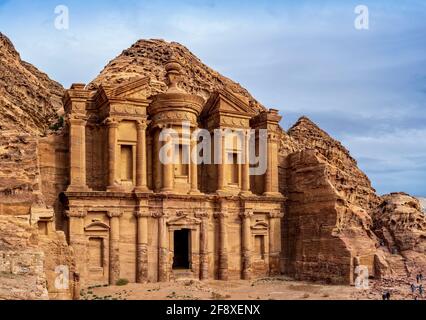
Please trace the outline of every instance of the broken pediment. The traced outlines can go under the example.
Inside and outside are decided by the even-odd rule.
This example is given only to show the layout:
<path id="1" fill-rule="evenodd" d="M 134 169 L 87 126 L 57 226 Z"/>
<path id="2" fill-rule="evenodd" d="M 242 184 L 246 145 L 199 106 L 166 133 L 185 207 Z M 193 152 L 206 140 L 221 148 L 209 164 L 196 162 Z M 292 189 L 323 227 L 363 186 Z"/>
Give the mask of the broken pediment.
<path id="1" fill-rule="evenodd" d="M 109 98 L 122 99 L 128 99 L 130 100 L 134 99 L 141 100 L 146 100 L 150 93 L 150 87 L 149 89 L 150 81 L 150 77 L 142 77 L 144 78 L 139 78 L 131 80 L 114 88 L 110 89 L 106 92 Z"/>
<path id="2" fill-rule="evenodd" d="M 250 109 L 249 102 L 241 96 L 235 94 L 228 90 L 224 89 L 216 92 L 212 94 L 210 98 L 206 104 L 202 113 L 202 117 L 209 117 L 209 116 L 217 113 L 222 114 L 231 114 L 241 116 L 251 117 L 256 114 Z"/>
<path id="3" fill-rule="evenodd" d="M 187 215 L 182 215 L 175 218 L 173 218 L 167 222 L 167 225 L 170 226 L 189 226 L 194 225 L 201 224 L 201 220 L 194 217 L 191 217 Z"/>

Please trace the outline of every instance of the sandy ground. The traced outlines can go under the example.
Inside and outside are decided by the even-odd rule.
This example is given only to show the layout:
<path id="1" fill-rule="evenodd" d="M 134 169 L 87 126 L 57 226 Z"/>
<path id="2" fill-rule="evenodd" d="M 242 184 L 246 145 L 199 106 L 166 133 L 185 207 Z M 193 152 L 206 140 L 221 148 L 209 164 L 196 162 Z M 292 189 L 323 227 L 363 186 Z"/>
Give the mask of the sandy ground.
<path id="1" fill-rule="evenodd" d="M 319 300 L 375 299 L 381 299 L 381 294 L 369 294 L 365 292 L 361 294 L 355 287 L 347 286 L 336 286 L 308 283 L 295 281 L 285 277 L 280 277 L 276 278 L 270 278 L 251 281 L 238 280 L 232 281 L 210 281 L 202 282 L 194 280 L 181 280 L 169 283 L 135 284 L 130 284 L 123 286 L 99 287 L 95 287 L 83 289 L 81 299 L 86 300 L 229 300 Z"/>

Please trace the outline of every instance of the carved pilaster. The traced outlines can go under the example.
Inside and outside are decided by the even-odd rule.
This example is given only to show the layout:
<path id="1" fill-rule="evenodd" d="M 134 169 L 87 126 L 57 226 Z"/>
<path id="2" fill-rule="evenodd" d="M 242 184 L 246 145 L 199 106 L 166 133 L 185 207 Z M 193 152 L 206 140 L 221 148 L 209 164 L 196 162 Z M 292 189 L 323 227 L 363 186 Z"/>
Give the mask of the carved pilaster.
<path id="1" fill-rule="evenodd" d="M 281 245 L 281 241 L 279 241 L 281 233 L 281 220 L 284 215 L 280 210 L 275 210 L 270 212 L 269 216 L 270 220 L 269 235 L 269 268 L 271 277 L 280 273 L 280 263 Z"/>
<path id="2" fill-rule="evenodd" d="M 200 280 L 207 280 L 209 277 L 209 264 L 208 241 L 208 220 L 209 216 L 207 212 L 203 211 L 199 211 L 195 213 L 195 217 L 201 219 L 200 242 Z"/>
<path id="3" fill-rule="evenodd" d="M 147 186 L 147 167 L 146 136 L 146 132 L 147 126 L 146 121 L 138 121 L 137 126 L 137 148 L 136 154 L 137 152 L 136 159 L 136 186 L 135 191 L 140 192 L 148 192 L 149 190 Z"/>
<path id="4" fill-rule="evenodd" d="M 227 219 L 228 215 L 227 211 L 222 211 L 215 213 L 215 218 L 219 220 L 219 248 L 219 269 L 218 274 L 219 280 L 223 280 L 228 281 L 228 242 Z"/>
<path id="5" fill-rule="evenodd" d="M 135 215 L 137 219 L 137 279 L 137 283 L 146 283 L 148 280 L 148 217 L 150 217 L 149 212 L 137 211 L 136 210 Z"/>
<path id="6" fill-rule="evenodd" d="M 253 215 L 253 211 L 243 211 L 240 215 L 242 222 L 242 278 L 245 280 L 250 280 L 252 273 L 251 265 L 252 263 L 252 254 L 251 231 L 251 218 Z"/>
<path id="7" fill-rule="evenodd" d="M 162 212 L 154 212 L 153 217 L 157 219 L 158 223 L 158 250 L 159 248 L 158 257 L 158 282 L 165 282 L 169 281 L 170 271 L 169 254 L 169 250 L 167 244 L 167 234 L 166 215 Z"/>
<path id="8" fill-rule="evenodd" d="M 68 119 L 69 125 L 69 143 L 70 151 L 69 155 L 70 167 L 70 184 L 67 191 L 71 192 L 86 191 L 88 190 L 86 180 L 86 137 L 85 139 L 86 117 L 81 114 L 71 114 Z"/>
<path id="9" fill-rule="evenodd" d="M 114 191 L 118 187 L 117 178 L 117 157 L 116 153 L 117 147 L 117 134 L 119 124 L 117 120 L 113 118 L 108 118 L 104 121 L 108 129 L 108 190 Z"/>
<path id="10" fill-rule="evenodd" d="M 111 285 L 115 285 L 117 281 L 120 277 L 120 256 L 119 252 L 120 232 L 120 217 L 122 216 L 122 212 L 118 209 L 111 209 L 107 214 L 110 219 L 110 250 L 109 254 L 110 258 L 109 264 L 110 263 L 109 281 Z"/>

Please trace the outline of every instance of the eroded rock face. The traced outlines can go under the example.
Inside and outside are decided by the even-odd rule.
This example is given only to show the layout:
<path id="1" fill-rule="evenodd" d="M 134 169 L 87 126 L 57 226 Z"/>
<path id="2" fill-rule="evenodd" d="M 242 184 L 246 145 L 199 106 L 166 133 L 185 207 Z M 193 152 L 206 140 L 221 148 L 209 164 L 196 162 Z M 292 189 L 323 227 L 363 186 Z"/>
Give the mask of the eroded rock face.
<path id="1" fill-rule="evenodd" d="M 29 133 L 33 135 L 45 134 L 57 116 L 57 111 L 62 108 L 62 103 L 63 87 L 33 66 L 21 60 L 19 54 L 6 36 L 0 33 L 0 132 L 4 130 L 17 130 L 21 133 Z"/>
<path id="2" fill-rule="evenodd" d="M 421 208 L 419 200 L 404 193 L 392 193 L 381 198 L 382 202 L 377 208 L 374 213 L 374 228 L 376 233 L 380 235 L 382 239 L 386 240 L 386 244 L 390 249 L 395 248 L 399 251 L 403 252 L 409 250 L 415 251 L 421 253 L 426 253 L 426 217 Z"/>
<path id="3" fill-rule="evenodd" d="M 49 169 L 48 156 L 55 158 L 55 154 L 44 148 L 47 152 L 40 157 L 39 138 L 49 132 L 49 126 L 57 121 L 57 113 L 62 107 L 63 88 L 31 65 L 21 60 L 19 55 L 8 38 L 0 33 L 0 299 L 46 299 L 50 297 L 55 299 L 70 298 L 72 291 L 72 281 L 68 289 L 57 289 L 54 284 L 57 275 L 55 271 L 56 267 L 63 265 L 72 271 L 74 264 L 74 255 L 67 243 L 63 232 L 56 232 L 53 225 L 53 209 L 54 203 L 49 195 L 57 198 L 58 194 L 53 194 L 52 180 L 47 184 L 41 173 L 54 179 L 57 170 L 53 164 Z M 46 186 L 46 191 L 43 195 L 43 182 Z"/>
<path id="4" fill-rule="evenodd" d="M 252 97 L 249 92 L 238 84 L 216 72 L 204 64 L 184 46 L 178 43 L 174 42 L 169 43 L 163 40 L 140 40 L 129 48 L 125 50 L 108 64 L 96 79 L 91 83 L 91 87 L 101 85 L 111 86 L 124 83 L 129 80 L 140 77 L 150 77 L 152 94 L 161 93 L 166 91 L 167 87 L 165 80 L 166 71 L 164 66 L 169 61 L 172 56 L 179 61 L 182 66 L 182 81 L 181 86 L 186 92 L 199 95 L 206 99 L 207 101 L 213 91 L 227 88 L 227 89 L 249 101 L 251 107 L 255 110 L 264 110 L 263 106 Z"/>
<path id="5" fill-rule="evenodd" d="M 293 127 L 289 129 L 288 134 L 301 148 L 309 148 L 314 149 L 324 156 L 332 168 L 332 173 L 331 182 L 339 193 L 345 200 L 358 206 L 368 211 L 375 208 L 378 204 L 379 200 L 374 189 L 372 188 L 371 183 L 367 176 L 358 168 L 356 160 L 352 157 L 347 149 L 339 142 L 332 138 L 306 117 L 301 117 Z"/>
<path id="6" fill-rule="evenodd" d="M 377 240 L 375 236 L 371 231 L 372 221 L 368 213 L 362 208 L 348 201 L 337 189 L 334 184 L 335 169 L 319 151 L 312 149 L 307 149 L 290 154 L 286 162 L 286 189 L 288 198 L 283 226 L 283 243 L 284 271 L 300 280 L 324 280 L 331 283 L 352 283 L 356 264 L 368 266 L 370 272 L 374 275 L 374 258 Z"/>

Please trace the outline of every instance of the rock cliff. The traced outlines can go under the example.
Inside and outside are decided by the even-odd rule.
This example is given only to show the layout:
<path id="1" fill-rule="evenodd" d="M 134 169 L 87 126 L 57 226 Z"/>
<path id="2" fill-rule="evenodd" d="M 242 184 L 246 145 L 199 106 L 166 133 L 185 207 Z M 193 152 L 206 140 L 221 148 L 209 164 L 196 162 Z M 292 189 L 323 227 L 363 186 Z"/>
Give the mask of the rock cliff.
<path id="1" fill-rule="evenodd" d="M 28 63 L 21 60 L 20 56 L 9 39 L 0 32 L 0 130 L 17 130 L 21 133 L 28 133 L 35 135 L 46 134 L 49 127 L 57 117 L 57 111 L 62 108 L 62 103 L 63 87 L 58 83 L 50 79 L 47 75 Z"/>
<path id="2" fill-rule="evenodd" d="M 0 299 L 25 299 L 70 298 L 71 290 L 57 289 L 54 284 L 57 275 L 54 270 L 61 265 L 67 266 L 71 273 L 73 266 L 73 252 L 67 244 L 63 231 L 56 232 L 53 223 L 53 203 L 49 196 L 48 186 L 43 193 L 43 183 L 47 186 L 42 174 L 48 172 L 52 177 L 56 171 L 55 167 L 47 170 L 48 165 L 45 160 L 54 148 L 40 150 L 40 144 L 53 138 L 40 138 L 50 132 L 50 127 L 58 121 L 58 111 L 61 112 L 63 87 L 31 65 L 21 60 L 20 56 L 8 38 L 0 33 Z"/>

